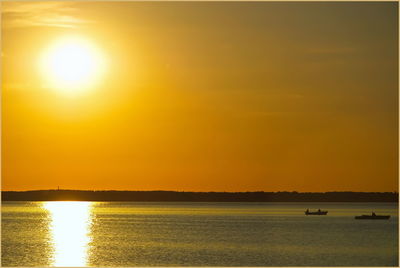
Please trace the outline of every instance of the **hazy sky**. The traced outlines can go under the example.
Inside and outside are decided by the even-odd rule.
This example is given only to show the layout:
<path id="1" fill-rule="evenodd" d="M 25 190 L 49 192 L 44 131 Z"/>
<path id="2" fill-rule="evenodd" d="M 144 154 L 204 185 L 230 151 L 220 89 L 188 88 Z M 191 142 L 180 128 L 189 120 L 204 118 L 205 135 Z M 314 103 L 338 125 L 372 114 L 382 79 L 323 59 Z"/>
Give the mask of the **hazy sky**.
<path id="1" fill-rule="evenodd" d="M 394 2 L 281 3 L 277 2 L 86 2 L 2 2 L 2 190 L 48 189 L 52 188 L 97 189 L 225 191 L 343 191 L 394 191 L 398 189 L 398 4 Z M 77 94 L 68 94 L 48 86 L 39 70 L 38 58 L 48 50 L 49 44 L 72 34 L 89 41 L 101 54 L 107 67 L 96 85 Z"/>

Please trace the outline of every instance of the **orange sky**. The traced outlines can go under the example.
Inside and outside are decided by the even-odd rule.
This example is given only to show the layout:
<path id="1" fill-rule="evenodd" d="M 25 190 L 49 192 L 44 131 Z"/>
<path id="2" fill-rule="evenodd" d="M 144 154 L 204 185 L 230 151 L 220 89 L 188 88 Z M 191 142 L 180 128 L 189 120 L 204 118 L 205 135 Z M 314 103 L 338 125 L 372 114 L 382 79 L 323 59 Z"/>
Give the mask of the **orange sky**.
<path id="1" fill-rule="evenodd" d="M 394 191 L 398 189 L 398 42 L 398 8 L 395 2 L 344 3 L 200 2 L 117 2 L 2 2 L 2 190 L 19 190 L 59 188 L 71 189 L 183 190 L 188 191 L 343 191 Z M 52 42 L 71 35 L 79 36 L 101 52 L 108 66 L 96 83 L 78 94 L 66 94 L 55 85 L 48 85 L 39 69 L 38 59 Z"/>

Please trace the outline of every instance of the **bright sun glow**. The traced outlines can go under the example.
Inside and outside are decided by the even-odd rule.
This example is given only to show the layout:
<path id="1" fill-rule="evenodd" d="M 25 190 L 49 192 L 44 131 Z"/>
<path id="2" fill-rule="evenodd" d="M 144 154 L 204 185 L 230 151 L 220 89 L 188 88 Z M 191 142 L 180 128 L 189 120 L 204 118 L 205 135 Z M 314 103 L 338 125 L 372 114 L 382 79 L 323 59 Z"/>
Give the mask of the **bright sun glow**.
<path id="1" fill-rule="evenodd" d="M 78 93 L 86 90 L 94 85 L 99 79 L 103 73 L 105 68 L 104 57 L 95 46 L 88 41 L 82 38 L 69 37 L 69 38 L 60 39 L 50 45 L 41 58 L 40 64 L 42 73 L 48 85 L 52 88 L 68 93 Z"/>
<path id="2" fill-rule="evenodd" d="M 91 202 L 76 202 L 66 201 L 64 202 L 45 202 L 44 207 L 50 214 L 51 221 L 50 228 L 54 250 L 53 261 L 52 266 L 65 267 L 72 267 L 87 266 L 87 256 L 88 244 L 90 241 L 89 235 L 91 216 L 90 218 Z"/>

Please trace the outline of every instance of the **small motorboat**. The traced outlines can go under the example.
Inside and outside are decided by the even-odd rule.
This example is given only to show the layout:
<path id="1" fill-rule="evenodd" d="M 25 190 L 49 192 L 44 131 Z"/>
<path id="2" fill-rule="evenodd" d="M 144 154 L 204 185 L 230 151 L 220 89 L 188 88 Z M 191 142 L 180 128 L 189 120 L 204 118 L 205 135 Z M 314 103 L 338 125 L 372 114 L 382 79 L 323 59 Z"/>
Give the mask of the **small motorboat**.
<path id="1" fill-rule="evenodd" d="M 311 212 L 307 209 L 305 212 L 305 215 L 327 215 L 328 211 L 321 211 L 319 208 L 318 211 L 312 212 Z"/>
<path id="2" fill-rule="evenodd" d="M 373 211 L 371 215 L 367 215 L 355 216 L 355 219 L 389 219 L 390 217 L 390 215 L 376 215 Z"/>

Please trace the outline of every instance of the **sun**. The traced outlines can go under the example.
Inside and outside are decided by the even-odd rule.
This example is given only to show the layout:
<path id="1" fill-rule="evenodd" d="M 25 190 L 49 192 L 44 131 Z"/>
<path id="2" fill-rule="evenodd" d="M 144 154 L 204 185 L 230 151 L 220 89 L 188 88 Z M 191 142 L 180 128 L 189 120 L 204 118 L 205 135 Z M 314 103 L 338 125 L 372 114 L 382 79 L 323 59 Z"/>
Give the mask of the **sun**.
<path id="1" fill-rule="evenodd" d="M 41 72 L 48 86 L 54 89 L 67 93 L 77 93 L 85 91 L 94 86 L 104 72 L 105 64 L 104 55 L 101 54 L 98 48 L 86 39 L 74 37 L 68 37 L 57 40 L 53 43 L 45 50 L 40 59 Z"/>

